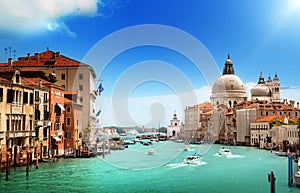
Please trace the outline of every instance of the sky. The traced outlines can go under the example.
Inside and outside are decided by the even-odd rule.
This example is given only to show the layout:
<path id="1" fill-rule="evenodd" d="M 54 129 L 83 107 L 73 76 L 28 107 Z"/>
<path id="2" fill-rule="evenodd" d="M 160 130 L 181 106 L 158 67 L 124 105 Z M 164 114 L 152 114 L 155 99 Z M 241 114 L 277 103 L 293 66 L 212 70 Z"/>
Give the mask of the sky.
<path id="1" fill-rule="evenodd" d="M 263 73 L 264 77 L 278 75 L 282 88 L 281 98 L 286 98 L 300 101 L 298 66 L 300 62 L 300 0 L 251 0 L 246 1 L 234 0 L 213 0 L 209 1 L 195 0 L 186 1 L 170 0 L 161 1 L 157 0 L 51 0 L 47 1 L 37 0 L 24 1 L 20 0 L 0 0 L 0 62 L 5 62 L 9 56 L 15 59 L 26 54 L 46 51 L 47 47 L 54 52 L 59 52 L 63 55 L 91 65 L 97 73 L 97 81 L 95 89 L 101 82 L 104 90 L 97 99 L 95 110 L 101 110 L 99 127 L 111 125 L 126 126 L 141 126 L 150 127 L 167 126 L 175 111 L 184 122 L 184 108 L 209 100 L 211 87 L 215 79 L 220 75 L 228 54 L 230 54 L 236 73 L 244 83 L 248 92 L 257 83 L 259 74 Z"/>

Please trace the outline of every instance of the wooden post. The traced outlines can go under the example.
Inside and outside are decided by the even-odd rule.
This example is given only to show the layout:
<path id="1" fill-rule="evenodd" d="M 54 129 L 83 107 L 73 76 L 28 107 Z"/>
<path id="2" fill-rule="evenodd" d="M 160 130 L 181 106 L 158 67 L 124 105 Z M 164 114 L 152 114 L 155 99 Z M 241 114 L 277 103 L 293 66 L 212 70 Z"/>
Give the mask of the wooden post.
<path id="1" fill-rule="evenodd" d="M 38 160 L 39 158 L 38 153 L 36 153 L 36 169 L 38 169 Z"/>
<path id="2" fill-rule="evenodd" d="M 6 180 L 8 180 L 9 168 L 9 164 L 8 159 L 9 161 L 9 155 L 7 151 L 6 156 Z"/>
<path id="3" fill-rule="evenodd" d="M 30 159 L 29 161 L 30 157 L 29 159 L 30 154 L 28 149 L 26 152 L 27 154 L 26 160 L 27 158 L 26 171 L 26 176 L 30 175 L 29 174 L 29 163 Z"/>
<path id="4" fill-rule="evenodd" d="M 276 177 L 275 179 L 274 173 L 272 170 L 270 174 L 268 174 L 268 180 L 270 183 L 270 193 L 275 193 L 275 183 Z"/>
<path id="5" fill-rule="evenodd" d="M 15 144 L 14 149 L 14 160 L 13 158 L 14 162 L 13 160 L 13 166 L 16 167 L 17 163 L 17 147 Z"/>
<path id="6" fill-rule="evenodd" d="M 288 186 L 290 187 L 292 185 L 293 181 L 293 174 L 292 171 L 293 173 L 292 167 L 293 163 L 292 165 L 292 155 L 289 155 L 288 160 Z"/>

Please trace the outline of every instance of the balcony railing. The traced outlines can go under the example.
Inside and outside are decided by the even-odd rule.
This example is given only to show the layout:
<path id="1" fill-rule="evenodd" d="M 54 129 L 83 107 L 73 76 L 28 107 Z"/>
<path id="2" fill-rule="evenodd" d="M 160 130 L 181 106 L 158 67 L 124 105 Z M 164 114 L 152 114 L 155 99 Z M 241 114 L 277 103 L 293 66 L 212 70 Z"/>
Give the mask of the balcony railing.
<path id="1" fill-rule="evenodd" d="M 8 134 L 6 134 L 8 138 L 12 138 L 25 137 L 35 137 L 35 132 L 29 131 L 10 131 L 6 132 Z"/>

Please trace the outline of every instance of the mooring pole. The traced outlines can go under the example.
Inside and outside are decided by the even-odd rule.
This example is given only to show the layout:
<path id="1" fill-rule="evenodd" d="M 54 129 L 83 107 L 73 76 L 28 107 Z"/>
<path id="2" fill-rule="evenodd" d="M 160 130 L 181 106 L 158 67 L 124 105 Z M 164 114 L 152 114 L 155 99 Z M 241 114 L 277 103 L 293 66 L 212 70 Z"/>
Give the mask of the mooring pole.
<path id="1" fill-rule="evenodd" d="M 275 183 L 276 177 L 275 179 L 274 173 L 272 170 L 270 174 L 268 174 L 268 180 L 270 183 L 270 193 L 275 193 Z"/>
<path id="2" fill-rule="evenodd" d="M 292 161 L 292 155 L 289 155 L 288 158 L 288 186 L 290 187 L 293 183 L 293 173 L 292 164 L 293 166 Z"/>
<path id="3" fill-rule="evenodd" d="M 29 165 L 30 159 L 29 161 L 30 157 L 29 159 L 30 153 L 29 155 L 29 150 L 25 151 L 27 152 L 27 155 L 26 159 L 27 157 L 26 171 L 26 176 L 30 175 L 29 174 Z"/>
<path id="4" fill-rule="evenodd" d="M 9 168 L 9 161 L 8 163 L 9 158 L 9 154 L 7 151 L 6 156 L 6 180 L 8 180 Z"/>

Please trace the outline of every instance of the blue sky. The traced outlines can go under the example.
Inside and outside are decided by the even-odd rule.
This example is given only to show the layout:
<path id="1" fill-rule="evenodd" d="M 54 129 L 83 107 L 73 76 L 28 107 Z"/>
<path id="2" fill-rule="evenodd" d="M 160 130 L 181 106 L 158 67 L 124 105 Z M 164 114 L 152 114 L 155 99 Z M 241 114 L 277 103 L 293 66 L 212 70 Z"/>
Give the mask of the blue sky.
<path id="1" fill-rule="evenodd" d="M 16 51 L 16 57 L 24 56 L 28 53 L 43 52 L 48 47 L 54 51 L 60 51 L 62 54 L 80 61 L 85 61 L 89 51 L 98 46 L 102 40 L 114 33 L 132 26 L 154 24 L 172 27 L 188 34 L 198 40 L 211 56 L 221 71 L 229 52 L 234 65 L 236 74 L 250 87 L 257 81 L 261 70 L 266 78 L 278 74 L 282 86 L 291 88 L 283 91 L 282 96 L 299 101 L 300 95 L 298 90 L 300 80 L 297 69 L 300 62 L 300 0 L 253 0 L 249 1 L 231 0 L 224 1 L 220 0 L 202 1 L 196 0 L 185 1 L 169 0 L 123 0 L 66 0 L 62 2 L 58 0 L 47 1 L 35 0 L 26 2 L 19 0 L 4 1 L 0 0 L 1 13 L 0 22 L 0 61 L 4 62 L 9 53 L 5 54 L 4 49 L 10 47 Z M 178 112 L 181 119 L 186 104 L 191 105 L 209 99 L 208 83 L 205 76 L 185 54 L 173 50 L 168 47 L 153 45 L 144 45 L 125 50 L 110 60 L 104 69 L 98 68 L 102 65 L 100 58 L 91 64 L 95 69 L 105 89 L 98 101 L 96 109 L 103 108 L 101 116 L 101 126 L 113 124 L 120 125 L 144 125 L 153 126 L 160 122 L 166 126 L 174 111 Z M 125 122 L 118 120 L 118 108 L 110 109 L 113 103 L 112 96 L 119 97 L 123 94 L 128 94 L 124 96 L 128 103 L 129 114 L 134 122 Z M 183 101 L 177 97 L 183 93 L 191 92 L 191 88 L 195 89 L 197 100 Z M 112 43 L 108 49 L 116 49 L 129 42 L 124 41 Z M 146 69 L 150 65 L 157 66 L 158 75 L 149 76 L 156 70 Z M 125 93 L 117 91 L 117 85 L 130 91 Z M 175 41 L 183 46 L 188 46 L 178 37 Z M 160 33 L 153 33 L 153 38 L 162 38 Z M 129 88 L 127 82 L 138 81 Z M 178 81 L 173 82 L 165 77 L 172 78 Z M 174 95 L 178 100 L 173 101 Z M 137 38 L 131 37 L 128 41 Z M 193 52 L 193 47 L 188 52 Z M 142 37 L 146 34 L 140 33 Z"/>

